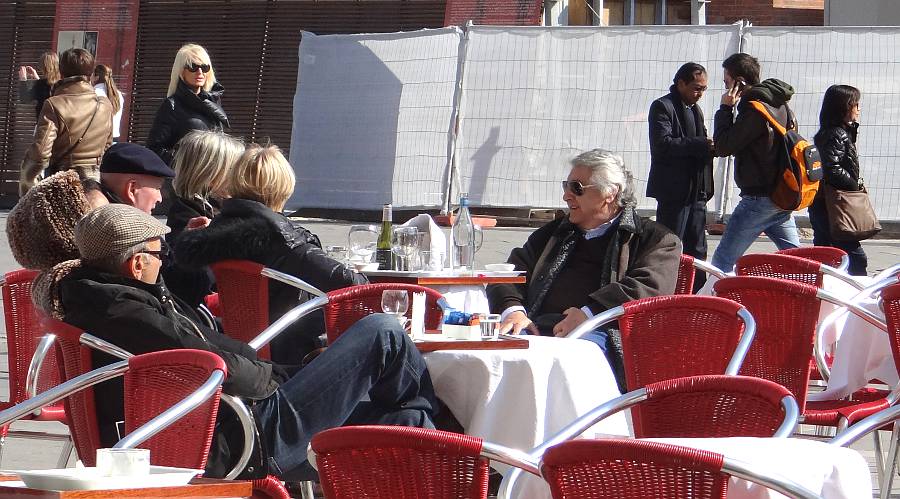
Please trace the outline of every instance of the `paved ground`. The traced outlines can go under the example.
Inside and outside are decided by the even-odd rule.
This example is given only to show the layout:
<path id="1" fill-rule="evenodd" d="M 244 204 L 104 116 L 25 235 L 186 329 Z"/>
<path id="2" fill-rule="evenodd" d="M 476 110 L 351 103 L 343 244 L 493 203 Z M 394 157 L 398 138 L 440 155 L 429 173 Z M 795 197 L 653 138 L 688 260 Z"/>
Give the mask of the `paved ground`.
<path id="1" fill-rule="evenodd" d="M 62 444 L 59 440 L 24 440 L 11 435 L 3 451 L 0 469 L 31 469 L 55 467 Z M 534 228 L 494 228 L 485 231 L 484 243 L 477 256 L 478 264 L 504 262 L 510 250 L 522 244 Z M 864 246 L 869 257 L 869 272 L 874 273 L 900 261 L 900 240 L 865 241 Z M 308 220 L 305 226 L 320 236 L 323 245 L 347 245 L 347 232 L 351 224 L 346 221 Z M 21 422 L 14 425 L 14 430 L 50 431 L 58 436 L 66 434 L 65 426 L 50 423 L 39 423 Z M 12 257 L 6 240 L 6 233 L 4 229 L 0 235 L 0 273 L 19 268 Z M 7 387 L 3 380 L 7 379 L 6 346 L 4 341 L 0 348 L 0 399 L 5 400 Z M 871 438 L 854 446 L 869 460 L 874 482 L 874 457 Z M 751 247 L 752 252 L 774 252 L 774 246 L 767 239 L 760 239 Z M 710 256 L 718 243 L 720 237 L 714 236 L 710 238 Z M 900 497 L 900 479 L 896 479 L 892 497 Z M 0 227 L 5 229 L 6 213 L 0 211 Z M 887 448 L 886 436 L 883 444 Z M 812 244 L 806 239 L 805 244 Z"/>

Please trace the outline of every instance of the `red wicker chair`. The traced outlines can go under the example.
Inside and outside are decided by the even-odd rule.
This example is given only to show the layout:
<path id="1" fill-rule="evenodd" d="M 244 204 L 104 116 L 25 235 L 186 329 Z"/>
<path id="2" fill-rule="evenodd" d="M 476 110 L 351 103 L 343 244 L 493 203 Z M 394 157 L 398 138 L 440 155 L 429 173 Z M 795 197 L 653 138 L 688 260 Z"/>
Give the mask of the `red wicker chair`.
<path id="1" fill-rule="evenodd" d="M 682 253 L 679 265 L 675 291 L 674 294 L 693 294 L 693 285 L 695 280 L 694 257 Z"/>
<path id="2" fill-rule="evenodd" d="M 225 334 L 229 336 L 247 343 L 270 325 L 269 316 L 268 280 L 262 273 L 264 266 L 254 262 L 242 260 L 226 260 L 209 265 L 215 276 L 217 292 L 217 305 Z M 269 347 L 265 346 L 258 351 L 259 358 L 270 359 Z"/>
<path id="3" fill-rule="evenodd" d="M 781 254 L 747 254 L 738 259 L 735 269 L 736 276 L 752 276 L 776 278 L 805 283 L 821 289 L 823 281 L 820 262 L 801 257 Z"/>
<path id="4" fill-rule="evenodd" d="M 603 324 L 617 319 L 621 335 L 626 386 L 632 389 L 669 379 L 689 376 L 713 374 L 736 374 L 753 337 L 753 327 L 747 325 L 745 334 L 745 323 L 753 325 L 753 318 L 741 305 L 732 301 L 716 297 L 689 295 L 671 295 L 635 300 L 598 315 L 585 322 L 569 334 L 568 338 L 577 338 Z"/>
<path id="5" fill-rule="evenodd" d="M 415 292 L 426 292 L 425 329 L 430 330 L 436 330 L 440 325 L 442 318 L 442 310 L 437 302 L 443 297 L 440 293 L 432 289 L 412 284 L 390 283 L 377 283 L 348 287 L 327 293 L 328 303 L 324 306 L 325 322 L 325 327 L 329 344 L 336 340 L 346 330 L 360 319 L 371 314 L 382 312 L 381 303 L 382 291 L 387 290 L 406 290 L 410 296 L 408 300 L 410 304 L 406 316 L 411 318 L 412 308 L 412 299 L 411 294 Z"/>
<path id="6" fill-rule="evenodd" d="M 424 498 L 433 499 L 483 499 L 487 497 L 489 460 L 495 460 L 519 467 L 538 475 L 537 464 L 528 460 L 524 453 L 486 442 L 476 437 L 436 430 L 394 426 L 347 426 L 323 431 L 314 436 L 311 444 L 326 499 L 347 499 L 363 497 L 370 499 Z"/>
<path id="7" fill-rule="evenodd" d="M 846 252 L 838 248 L 825 246 L 803 246 L 805 247 L 792 248 L 776 251 L 775 254 L 794 256 L 813 260 L 845 272 L 849 262 L 848 256 Z"/>
<path id="8" fill-rule="evenodd" d="M 4 307 L 7 346 L 9 397 L 8 401 L 0 403 L 0 411 L 13 406 L 31 397 L 27 386 L 29 365 L 43 334 L 40 324 L 40 312 L 33 306 L 31 289 L 33 280 L 39 272 L 32 270 L 19 269 L 6 274 L 1 285 Z M 41 392 L 59 384 L 56 353 L 51 351 L 44 361 L 45 366 L 37 380 L 37 391 Z M 41 408 L 39 415 L 31 415 L 23 419 L 60 422 L 66 424 L 67 420 L 63 404 L 60 402 Z M 61 451 L 58 466 L 64 469 L 72 450 L 72 444 L 70 439 Z M 9 431 L 9 425 L 2 425 L 0 429 L 0 453 Z"/>
<path id="9" fill-rule="evenodd" d="M 812 498 L 819 497 L 813 492 L 805 489 L 786 478 L 762 475 L 751 471 L 746 465 L 726 459 L 722 454 L 663 443 L 627 439 L 570 440 L 547 450 L 541 461 L 541 473 L 550 486 L 553 499 L 586 498 L 690 498 L 695 499 L 712 498 L 725 499 L 731 472 L 793 497 Z"/>

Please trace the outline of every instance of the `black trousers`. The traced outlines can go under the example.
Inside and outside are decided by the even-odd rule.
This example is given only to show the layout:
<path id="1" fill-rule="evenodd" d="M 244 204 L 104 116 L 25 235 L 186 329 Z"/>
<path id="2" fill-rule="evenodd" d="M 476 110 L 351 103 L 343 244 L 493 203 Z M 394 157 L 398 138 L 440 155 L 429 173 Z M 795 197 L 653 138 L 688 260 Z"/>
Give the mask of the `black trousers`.
<path id="1" fill-rule="evenodd" d="M 700 201 L 686 202 L 657 200 L 656 221 L 667 227 L 681 239 L 683 244 L 683 253 L 699 259 L 706 260 L 708 248 L 705 229 L 706 223 L 706 201 Z M 695 277 L 694 288 L 695 293 L 705 284 L 706 276 L 704 272 L 698 272 Z"/>

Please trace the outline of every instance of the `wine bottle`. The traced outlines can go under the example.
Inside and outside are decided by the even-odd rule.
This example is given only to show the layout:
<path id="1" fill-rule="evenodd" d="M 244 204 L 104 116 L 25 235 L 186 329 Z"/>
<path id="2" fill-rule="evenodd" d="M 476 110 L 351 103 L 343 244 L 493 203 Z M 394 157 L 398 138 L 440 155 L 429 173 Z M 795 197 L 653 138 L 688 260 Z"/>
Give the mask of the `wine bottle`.
<path id="1" fill-rule="evenodd" d="M 376 260 L 379 265 L 378 270 L 393 270 L 393 255 L 391 249 L 392 221 L 392 204 L 383 204 L 383 210 L 381 230 L 376 245 Z"/>
<path id="2" fill-rule="evenodd" d="M 475 265 L 475 250 L 476 252 L 475 231 L 474 224 L 469 211 L 469 204 L 467 193 L 462 193 L 460 197 L 459 208 L 451 230 L 451 264 L 454 272 L 462 273 L 466 273 L 474 271 Z"/>

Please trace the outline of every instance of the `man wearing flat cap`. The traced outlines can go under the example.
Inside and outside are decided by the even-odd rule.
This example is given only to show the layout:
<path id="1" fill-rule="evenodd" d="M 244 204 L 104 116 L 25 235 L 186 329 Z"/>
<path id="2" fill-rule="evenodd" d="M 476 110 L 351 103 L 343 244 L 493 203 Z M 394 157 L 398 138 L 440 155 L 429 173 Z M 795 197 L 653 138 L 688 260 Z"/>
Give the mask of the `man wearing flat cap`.
<path id="1" fill-rule="evenodd" d="M 307 445 L 314 434 L 325 429 L 350 424 L 378 424 L 431 427 L 436 400 L 423 358 L 394 317 L 375 313 L 357 322 L 318 357 L 301 369 L 260 360 L 251 346 L 207 328 L 188 305 L 170 294 L 159 277 L 160 262 L 168 255 L 161 237 L 171 230 L 151 216 L 129 205 L 111 204 L 91 211 L 75 225 L 75 242 L 81 256 L 80 264 L 56 276 L 56 285 L 46 287 L 43 295 L 36 297 L 40 305 L 56 301 L 53 315 L 134 354 L 187 347 L 214 352 L 224 360 L 228 370 L 223 392 L 250 400 L 260 434 L 265 461 L 264 471 L 289 481 L 300 479 L 305 468 Z M 116 422 L 123 420 L 123 383 L 112 381 L 95 387 L 102 444 L 110 447 L 117 441 Z M 230 466 L 229 442 L 213 444 L 206 476 L 221 476 Z M 94 355 L 94 368 L 116 361 L 109 356 Z M 224 440 L 226 425 L 216 425 L 216 437 Z"/>
<path id="2" fill-rule="evenodd" d="M 152 151 L 140 145 L 131 143 L 118 143 L 110 147 L 103 156 L 100 168 L 100 178 L 104 193 L 111 203 L 127 204 L 135 207 L 149 214 L 162 199 L 161 189 L 166 178 L 174 178 L 175 172 Z"/>

